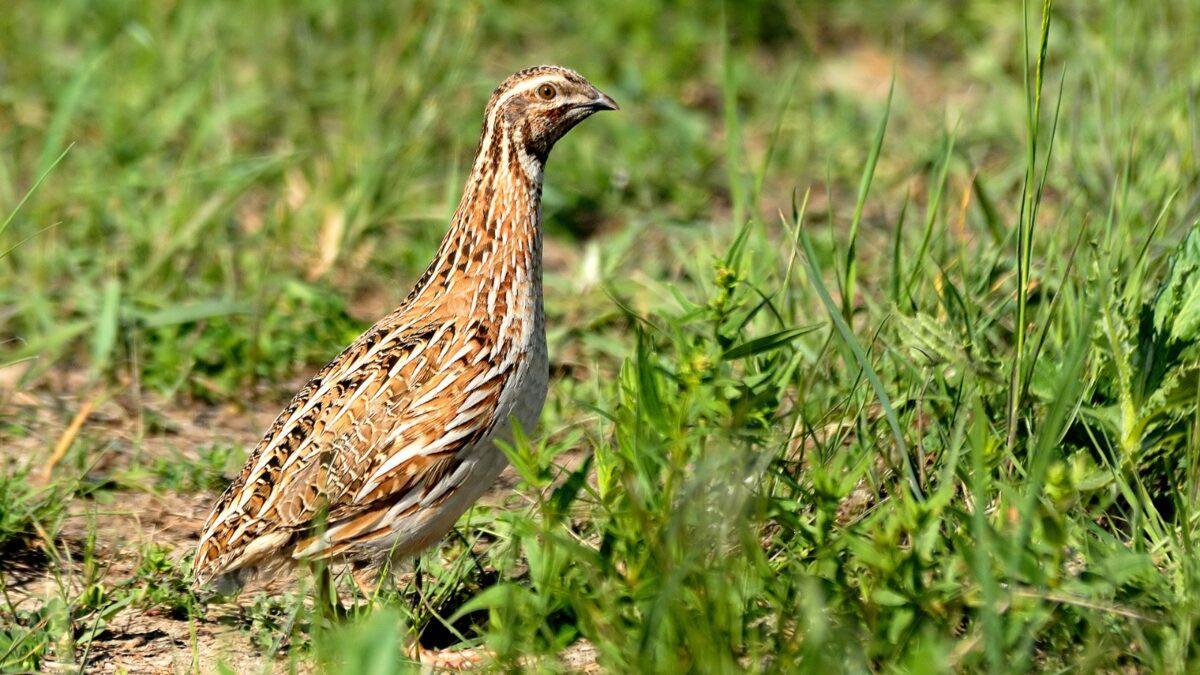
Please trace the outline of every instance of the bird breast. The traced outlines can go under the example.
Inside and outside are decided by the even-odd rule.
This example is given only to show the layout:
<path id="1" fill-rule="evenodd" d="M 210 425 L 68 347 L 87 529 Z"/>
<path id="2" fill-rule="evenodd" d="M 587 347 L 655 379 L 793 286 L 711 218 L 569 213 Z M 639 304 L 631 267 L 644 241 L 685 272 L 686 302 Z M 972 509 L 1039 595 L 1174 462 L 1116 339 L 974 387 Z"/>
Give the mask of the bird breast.
<path id="1" fill-rule="evenodd" d="M 512 340 L 511 356 L 518 361 L 515 370 L 502 390 L 498 407 L 499 427 L 497 437 L 509 440 L 512 436 L 512 423 L 518 424 L 525 435 L 531 433 L 540 415 L 548 389 L 548 355 L 545 337 L 544 316 L 540 269 L 531 269 L 533 281 L 509 311 L 519 315 L 518 319 L 509 323 L 518 327 L 512 336 L 500 336 Z"/>

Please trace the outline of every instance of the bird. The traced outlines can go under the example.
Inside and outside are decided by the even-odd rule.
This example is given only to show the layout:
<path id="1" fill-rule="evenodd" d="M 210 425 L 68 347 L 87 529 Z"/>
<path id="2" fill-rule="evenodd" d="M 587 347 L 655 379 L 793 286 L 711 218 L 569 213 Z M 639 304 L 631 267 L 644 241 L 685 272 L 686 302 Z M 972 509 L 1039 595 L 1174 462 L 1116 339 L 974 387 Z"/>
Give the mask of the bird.
<path id="1" fill-rule="evenodd" d="M 619 110 L 618 104 L 577 72 L 560 66 L 542 65 L 517 71 L 495 88 L 487 103 L 477 151 L 456 210 L 430 264 L 398 307 L 375 323 L 311 378 L 282 410 L 213 508 L 200 534 L 192 566 L 194 587 L 231 594 L 257 574 L 300 564 L 349 563 L 358 568 L 380 569 L 389 561 L 410 557 L 438 542 L 470 506 L 489 489 L 508 462 L 497 441 L 512 439 L 514 426 L 530 432 L 539 417 L 548 391 L 549 369 L 542 286 L 541 200 L 544 169 L 551 149 L 569 130 L 598 111 Z"/>

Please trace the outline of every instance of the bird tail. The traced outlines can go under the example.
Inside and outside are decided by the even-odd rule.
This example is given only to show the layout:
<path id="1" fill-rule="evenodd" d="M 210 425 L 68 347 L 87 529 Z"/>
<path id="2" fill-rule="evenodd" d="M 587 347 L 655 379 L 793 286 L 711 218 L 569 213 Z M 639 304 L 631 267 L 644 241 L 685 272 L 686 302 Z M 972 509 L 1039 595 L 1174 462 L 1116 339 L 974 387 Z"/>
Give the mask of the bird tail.
<path id="1" fill-rule="evenodd" d="M 291 533 L 277 531 L 262 534 L 237 549 L 236 555 L 231 556 L 229 551 L 222 554 L 213 537 L 203 539 L 197 550 L 193 563 L 193 587 L 197 590 L 210 589 L 222 595 L 234 594 L 250 579 L 263 569 L 283 566 L 291 561 Z"/>

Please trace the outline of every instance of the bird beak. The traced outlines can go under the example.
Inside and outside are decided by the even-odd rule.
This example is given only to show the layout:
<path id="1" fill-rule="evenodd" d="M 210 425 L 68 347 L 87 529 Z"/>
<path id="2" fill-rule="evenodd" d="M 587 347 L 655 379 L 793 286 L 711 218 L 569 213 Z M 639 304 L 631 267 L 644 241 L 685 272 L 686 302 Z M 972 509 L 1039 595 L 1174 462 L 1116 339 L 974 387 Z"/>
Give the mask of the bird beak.
<path id="1" fill-rule="evenodd" d="M 598 90 L 594 90 L 593 99 L 587 103 L 587 107 L 593 111 L 608 110 L 615 111 L 620 109 L 619 105 L 609 96 Z"/>

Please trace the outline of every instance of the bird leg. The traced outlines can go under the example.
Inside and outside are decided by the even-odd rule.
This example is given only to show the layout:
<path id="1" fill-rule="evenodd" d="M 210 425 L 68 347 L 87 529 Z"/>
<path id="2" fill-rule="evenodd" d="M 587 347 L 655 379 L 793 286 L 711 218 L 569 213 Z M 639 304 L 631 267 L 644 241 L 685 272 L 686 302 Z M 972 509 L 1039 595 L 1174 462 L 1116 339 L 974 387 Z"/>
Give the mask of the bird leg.
<path id="1" fill-rule="evenodd" d="M 337 590 L 337 585 L 327 561 L 316 561 L 310 565 L 314 576 L 314 586 L 315 604 L 319 614 L 332 620 L 344 619 L 347 613 L 340 601 Z"/>
<path id="2" fill-rule="evenodd" d="M 381 576 L 374 571 L 368 568 L 351 568 L 350 575 L 362 597 L 369 602 L 373 602 L 380 590 L 383 583 Z"/>

